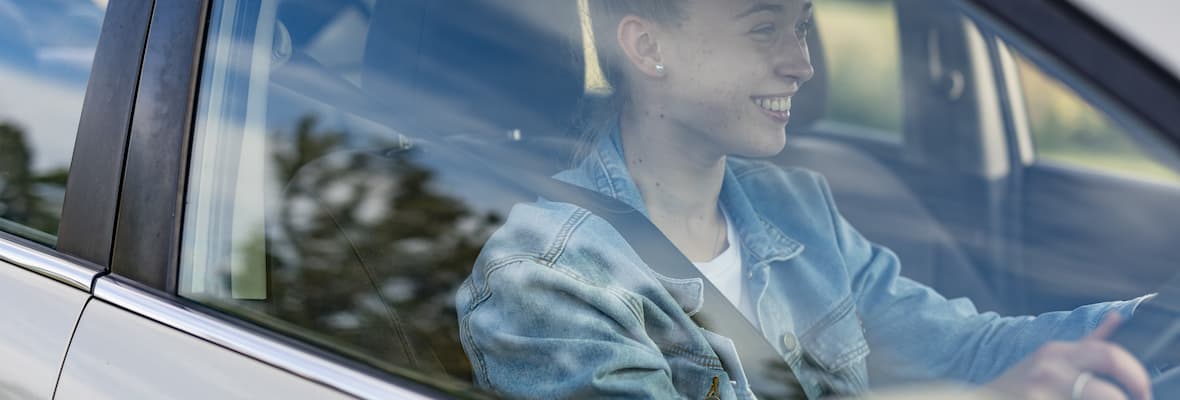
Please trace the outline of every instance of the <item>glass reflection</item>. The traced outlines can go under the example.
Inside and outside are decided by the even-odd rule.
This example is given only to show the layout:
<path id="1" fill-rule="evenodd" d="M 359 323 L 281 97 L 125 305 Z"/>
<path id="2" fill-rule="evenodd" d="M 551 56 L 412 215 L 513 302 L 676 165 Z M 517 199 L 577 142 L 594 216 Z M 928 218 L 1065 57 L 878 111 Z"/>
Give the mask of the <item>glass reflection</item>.
<path id="1" fill-rule="evenodd" d="M 74 0 L 0 0 L 0 89 L 0 168 L 0 229 L 47 244 L 54 244 L 64 195 L 65 183 L 87 82 L 106 6 L 106 1 Z"/>
<path id="2" fill-rule="evenodd" d="M 776 298 L 756 323 L 794 365 L 742 365 L 778 378 L 801 372 L 812 395 L 862 393 L 872 385 L 913 383 L 939 379 L 976 383 L 992 381 L 1049 339 L 1078 339 L 1110 312 L 1130 313 L 1136 303 L 1087 304 L 1148 293 L 1150 279 L 1115 291 L 1072 289 L 1066 262 L 1046 263 L 1036 252 L 1066 255 L 1080 243 L 1102 251 L 1084 230 L 1021 236 L 1015 225 L 1035 233 L 1049 224 L 1020 212 L 1024 198 L 1006 190 L 1033 181 L 1018 173 L 996 177 L 963 170 L 948 147 L 904 148 L 924 155 L 918 163 L 901 155 L 905 140 L 859 142 L 823 131 L 799 108 L 783 144 L 786 108 L 811 101 L 854 124 L 825 126 L 831 132 L 855 125 L 901 131 L 900 89 L 894 2 L 824 2 L 834 32 L 866 22 L 889 35 L 832 35 L 830 64 L 807 58 L 801 33 L 812 32 L 801 1 L 790 0 L 792 18 L 759 15 L 760 24 L 791 19 L 792 27 L 761 48 L 727 35 L 727 45 L 685 39 L 679 61 L 619 85 L 619 56 L 604 61 L 591 33 L 590 1 L 263 1 L 223 0 L 215 3 L 195 148 L 182 263 L 181 294 L 397 373 L 454 388 L 475 386 L 522 397 L 590 393 L 597 389 L 705 396 L 717 371 L 713 343 L 701 338 L 667 287 L 633 285 L 645 276 L 625 243 L 599 223 L 589 236 L 537 233 L 592 222 L 555 219 L 547 211 L 571 209 L 538 199 L 516 175 L 568 178 L 572 160 L 583 161 L 613 134 L 625 142 L 609 149 L 618 156 L 641 154 L 644 161 L 678 159 L 688 150 L 737 159 L 744 182 L 782 175 L 796 180 L 753 189 L 744 209 L 712 189 L 696 191 L 733 214 L 706 219 L 727 226 L 732 215 L 750 236 L 766 259 L 744 265 L 776 265 L 776 276 L 755 282 Z M 716 225 L 698 240 L 684 240 L 683 214 L 652 217 L 689 257 L 704 262 L 725 248 L 750 248 Z M 635 107 L 638 99 L 676 114 L 629 112 L 647 119 L 675 119 L 700 142 L 688 142 L 672 128 L 632 133 L 585 134 L 594 129 L 619 127 L 618 115 L 595 113 L 598 107 Z M 938 137 L 939 143 L 966 151 L 984 133 L 946 113 L 937 129 L 917 125 L 906 137 Z M 579 168 L 623 172 L 584 185 L 617 195 L 644 176 L 666 178 L 624 158 Z M 575 381 L 618 360 L 677 369 L 664 375 L 651 367 L 607 371 L 619 384 Z M 551 254 L 519 254 L 520 264 L 496 258 L 547 238 L 567 239 L 578 246 L 553 245 Z M 829 80 L 854 75 L 869 81 L 834 82 L 831 101 L 812 91 L 810 65 Z M 636 81 L 664 91 L 662 96 L 632 97 L 632 103 L 609 101 Z M 583 307 L 582 299 L 610 299 L 621 291 L 627 307 Z M 650 343 L 689 337 L 703 355 Z M 1024 292 L 1030 278 L 1054 284 L 1042 299 Z M 715 26 L 727 26 L 738 9 L 710 9 Z M 867 58 L 878 71 L 861 75 L 855 53 L 873 47 Z M 629 190 L 631 205 L 642 210 L 654 196 Z M 1052 309 L 1075 310 L 1036 318 L 999 318 Z M 599 334 L 634 347 L 594 347 Z M 493 291 L 480 284 L 518 271 Z M 741 90 L 780 92 L 750 101 Z M 741 79 L 769 72 L 786 76 L 754 82 Z M 783 62 L 780 69 L 750 67 L 770 59 Z M 659 133 L 676 146 L 643 143 Z M 665 316 L 684 325 L 653 329 Z M 544 272 L 591 270 L 578 278 Z M 823 179 L 794 167 L 818 170 L 830 181 L 831 194 Z M 1057 207 L 1063 220 L 1080 219 L 1066 207 Z M 715 33 L 714 26 L 697 26 L 703 38 Z M 656 377 L 650 387 L 637 384 L 639 377 Z M 784 57 L 755 57 L 750 48 L 776 55 Z M 553 281 L 586 291 L 554 289 Z M 679 85 L 658 86 L 670 75 Z M 774 232 L 758 229 L 777 220 Z M 1091 196 L 1068 196 L 1077 204 Z"/>

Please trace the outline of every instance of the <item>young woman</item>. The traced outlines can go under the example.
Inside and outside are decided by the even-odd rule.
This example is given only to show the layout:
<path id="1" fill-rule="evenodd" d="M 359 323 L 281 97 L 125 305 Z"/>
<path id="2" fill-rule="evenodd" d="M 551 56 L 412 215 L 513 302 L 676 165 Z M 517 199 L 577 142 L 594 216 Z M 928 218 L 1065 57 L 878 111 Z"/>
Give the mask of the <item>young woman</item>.
<path id="1" fill-rule="evenodd" d="M 785 146 L 792 97 L 813 74 L 805 38 L 812 20 L 811 2 L 803 0 L 591 0 L 597 41 L 614 93 L 610 111 L 588 135 L 588 150 L 577 166 L 556 178 L 614 197 L 643 212 L 769 340 L 790 367 L 809 397 L 867 392 L 871 370 L 874 385 L 941 380 L 983 385 L 1010 395 L 1045 398 L 1121 398 L 1120 384 L 1135 398 L 1149 397 L 1147 374 L 1131 355 L 1102 340 L 1116 322 L 1100 323 L 1107 315 L 1130 315 L 1139 301 L 1106 303 L 1032 317 L 1006 317 L 977 312 L 968 300 L 947 300 L 929 288 L 899 275 L 899 261 L 889 250 L 870 243 L 839 215 L 821 175 L 745 159 L 776 155 Z M 517 206 L 487 245 L 457 297 L 462 337 L 479 385 L 509 397 L 538 398 L 750 398 L 746 374 L 758 366 L 739 368 L 733 341 L 697 327 L 690 318 L 702 305 L 702 282 L 663 277 L 648 267 L 608 223 L 571 204 L 541 201 Z"/>

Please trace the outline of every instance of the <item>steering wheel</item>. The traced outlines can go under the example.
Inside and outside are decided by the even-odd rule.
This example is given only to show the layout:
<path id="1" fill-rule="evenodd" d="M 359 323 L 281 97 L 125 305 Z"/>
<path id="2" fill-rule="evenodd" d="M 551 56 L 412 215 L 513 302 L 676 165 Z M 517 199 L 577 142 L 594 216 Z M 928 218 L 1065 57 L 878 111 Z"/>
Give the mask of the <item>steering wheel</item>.
<path id="1" fill-rule="evenodd" d="M 1109 340 L 1125 348 L 1143 363 L 1152 377 L 1152 384 L 1155 398 L 1174 398 L 1170 394 L 1180 394 L 1180 275 L 1176 275 L 1162 286 L 1155 297 L 1141 303 L 1130 320 L 1122 324 Z"/>

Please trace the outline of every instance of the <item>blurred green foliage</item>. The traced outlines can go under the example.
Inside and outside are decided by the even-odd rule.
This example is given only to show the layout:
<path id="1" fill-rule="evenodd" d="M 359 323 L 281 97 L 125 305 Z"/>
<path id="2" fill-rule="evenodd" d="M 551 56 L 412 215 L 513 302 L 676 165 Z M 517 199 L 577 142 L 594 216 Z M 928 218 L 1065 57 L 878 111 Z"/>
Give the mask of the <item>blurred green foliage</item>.
<path id="1" fill-rule="evenodd" d="M 899 31 L 897 25 L 895 8 L 892 1 L 819 0 L 815 8 L 817 25 L 824 49 L 828 70 L 817 73 L 826 73 L 829 87 L 827 110 L 829 119 L 854 124 L 879 130 L 900 140 L 902 129 L 902 115 Z"/>
<path id="2" fill-rule="evenodd" d="M 1035 65 L 1018 55 L 1014 56 L 1019 71 L 1028 114 L 1029 126 L 1037 158 L 1059 162 L 1100 171 L 1167 183 L 1180 183 L 1180 175 L 1148 157 L 1119 125 L 1115 123 L 1103 112 L 1094 108 L 1063 83 L 1047 75 Z"/>
<path id="3" fill-rule="evenodd" d="M 894 2 L 886 0 L 816 0 L 817 25 L 827 61 L 827 70 L 819 72 L 828 74 L 829 93 L 827 118 L 878 130 L 892 138 L 901 140 L 903 109 L 900 63 L 900 43 Z M 1166 183 L 1180 184 L 1180 175 L 1150 158 L 1132 141 L 1124 130 L 1060 82 L 1046 75 L 1034 65 L 1017 56 L 1029 120 L 1029 127 L 1038 158 L 1109 173 Z"/>
<path id="4" fill-rule="evenodd" d="M 60 199 L 54 194 L 64 192 L 67 169 L 61 168 L 39 173 L 32 168 L 36 149 L 28 144 L 25 130 L 15 123 L 0 121 L 0 229 L 26 238 L 50 245 L 55 245 L 61 211 Z"/>

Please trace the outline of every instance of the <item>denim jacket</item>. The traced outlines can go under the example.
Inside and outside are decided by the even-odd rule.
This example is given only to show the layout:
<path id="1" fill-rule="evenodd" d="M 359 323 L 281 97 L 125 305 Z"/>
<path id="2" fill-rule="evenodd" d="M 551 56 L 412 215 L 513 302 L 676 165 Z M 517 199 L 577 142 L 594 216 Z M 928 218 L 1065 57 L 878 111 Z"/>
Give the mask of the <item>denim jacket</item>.
<path id="1" fill-rule="evenodd" d="M 1130 316 L 1138 300 L 1089 305 L 1067 312 L 1054 312 L 1032 317 L 1003 317 L 991 312 L 979 313 L 969 299 L 948 300 L 929 287 L 899 275 L 901 264 L 892 251 L 869 242 L 839 214 L 824 178 L 813 172 L 729 157 L 720 196 L 721 203 L 737 229 L 747 292 L 753 298 L 761 332 L 796 374 L 810 399 L 832 394 L 857 394 L 868 390 L 870 373 L 875 385 L 938 379 L 975 383 L 988 382 L 1048 340 L 1074 340 L 1093 330 L 1109 310 Z M 473 366 L 476 385 L 513 398 L 704 398 L 715 393 L 720 399 L 753 398 L 742 371 L 726 371 L 721 362 L 737 357 L 733 342 L 698 327 L 690 317 L 703 305 L 701 279 L 673 279 L 653 272 L 611 226 L 586 210 L 569 204 L 543 200 L 514 206 L 504 226 L 492 235 L 456 296 L 462 344 Z M 615 197 L 647 215 L 639 190 L 628 175 L 617 130 L 604 137 L 576 168 L 559 173 L 556 178 Z"/>

